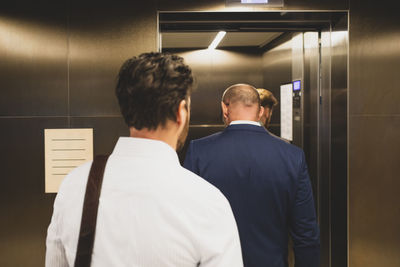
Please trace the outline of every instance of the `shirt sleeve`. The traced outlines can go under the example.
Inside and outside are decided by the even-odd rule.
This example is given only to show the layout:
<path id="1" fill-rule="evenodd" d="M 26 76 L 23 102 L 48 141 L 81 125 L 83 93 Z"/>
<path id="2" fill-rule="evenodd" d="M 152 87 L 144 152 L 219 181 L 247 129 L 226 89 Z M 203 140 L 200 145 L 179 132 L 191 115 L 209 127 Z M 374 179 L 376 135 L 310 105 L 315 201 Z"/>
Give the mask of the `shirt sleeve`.
<path id="1" fill-rule="evenodd" d="M 294 204 L 289 221 L 290 233 L 292 237 L 294 245 L 295 263 L 295 267 L 319 267 L 320 252 L 319 227 L 317 223 L 314 204 L 312 189 L 304 154 L 302 153 L 300 165 L 299 178 L 299 182 Z"/>
<path id="2" fill-rule="evenodd" d="M 69 267 L 67 260 L 65 250 L 60 238 L 59 227 L 59 211 L 57 207 L 57 199 L 54 205 L 54 210 L 50 225 L 48 229 L 47 237 L 46 242 L 46 252 L 45 267 Z"/>
<path id="3" fill-rule="evenodd" d="M 236 223 L 230 205 L 224 196 L 220 207 L 209 215 L 213 216 L 207 220 L 209 221 L 206 231 L 203 234 L 203 240 L 201 248 L 202 253 L 199 267 L 243 267 L 242 255 L 239 236 Z"/>

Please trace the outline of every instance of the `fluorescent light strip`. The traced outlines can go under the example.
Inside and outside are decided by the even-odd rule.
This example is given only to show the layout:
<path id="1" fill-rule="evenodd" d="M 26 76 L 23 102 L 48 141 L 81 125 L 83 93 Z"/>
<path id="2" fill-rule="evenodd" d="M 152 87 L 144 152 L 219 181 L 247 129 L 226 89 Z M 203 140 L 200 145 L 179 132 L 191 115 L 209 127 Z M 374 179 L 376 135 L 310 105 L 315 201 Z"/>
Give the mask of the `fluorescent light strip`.
<path id="1" fill-rule="evenodd" d="M 224 31 L 220 31 L 215 38 L 211 44 L 209 45 L 208 49 L 215 49 L 221 41 L 225 35 L 227 33 Z"/>
<path id="2" fill-rule="evenodd" d="M 268 2 L 268 0 L 241 0 L 241 3 L 244 4 L 267 4 Z"/>

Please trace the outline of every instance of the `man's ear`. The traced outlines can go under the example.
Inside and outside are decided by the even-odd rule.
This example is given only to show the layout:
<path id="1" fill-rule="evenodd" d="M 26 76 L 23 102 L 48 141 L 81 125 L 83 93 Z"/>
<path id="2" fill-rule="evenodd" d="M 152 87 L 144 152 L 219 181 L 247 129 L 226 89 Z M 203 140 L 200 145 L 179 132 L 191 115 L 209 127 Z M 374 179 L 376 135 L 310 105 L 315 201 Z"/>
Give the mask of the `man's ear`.
<path id="1" fill-rule="evenodd" d="M 259 121 L 262 116 L 264 112 L 264 108 L 265 107 L 261 106 L 260 107 L 257 120 Z"/>
<path id="2" fill-rule="evenodd" d="M 226 104 L 222 101 L 221 102 L 221 107 L 224 120 L 226 121 L 228 117 L 228 108 Z"/>
<path id="3" fill-rule="evenodd" d="M 188 116 L 189 116 L 189 109 L 188 104 L 186 100 L 181 100 L 181 102 L 179 104 L 177 114 L 177 123 L 180 125 L 184 125 L 186 121 Z"/>

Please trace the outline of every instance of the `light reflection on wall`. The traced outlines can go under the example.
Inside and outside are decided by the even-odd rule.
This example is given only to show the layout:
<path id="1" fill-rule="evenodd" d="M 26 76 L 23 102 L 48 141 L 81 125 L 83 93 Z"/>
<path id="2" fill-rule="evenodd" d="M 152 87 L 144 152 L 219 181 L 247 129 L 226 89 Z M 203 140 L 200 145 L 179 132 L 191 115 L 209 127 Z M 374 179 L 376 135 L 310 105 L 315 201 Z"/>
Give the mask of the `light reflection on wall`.
<path id="1" fill-rule="evenodd" d="M 263 87 L 262 64 L 262 57 L 260 53 L 251 49 L 237 49 L 224 50 L 220 49 L 210 50 L 206 49 L 185 51 L 179 52 L 174 50 L 175 53 L 183 57 L 188 65 L 192 68 L 196 81 L 196 89 L 193 93 L 192 98 L 192 112 L 191 123 L 201 125 L 208 124 L 221 125 L 220 102 L 222 93 L 228 86 L 238 83 L 247 83 L 257 87 Z"/>
<path id="2" fill-rule="evenodd" d="M 0 53 L 3 57 L 7 56 L 13 58 L 21 57 L 34 59 L 47 60 L 64 60 L 68 57 L 84 62 L 90 61 L 94 58 L 106 58 L 110 61 L 116 61 L 118 65 L 124 59 L 131 56 L 132 51 L 125 47 L 134 47 L 141 52 L 155 50 L 155 42 L 153 47 L 149 47 L 148 40 L 157 39 L 144 27 L 138 27 L 142 32 L 139 34 L 135 33 L 134 23 L 121 26 L 117 29 L 102 29 L 98 32 L 92 31 L 81 31 L 75 28 L 69 29 L 66 24 L 58 27 L 53 26 L 30 21 L 19 20 L 12 18 L 0 17 Z M 137 22 L 136 25 L 148 25 L 152 18 L 146 18 Z M 144 39 L 137 39 L 138 34 Z M 103 32 L 101 30 L 109 30 Z"/>
<path id="3" fill-rule="evenodd" d="M 4 56 L 39 58 L 41 59 L 54 60 L 65 58 L 67 53 L 67 33 L 65 29 L 52 28 L 51 26 L 41 25 L 36 23 L 16 20 L 0 17 L 0 53 Z"/>
<path id="4" fill-rule="evenodd" d="M 261 60 L 259 55 L 254 54 L 252 57 L 251 54 L 232 51 L 219 49 L 215 49 L 211 50 L 207 49 L 203 49 L 199 50 L 196 50 L 185 52 L 178 53 L 183 56 L 187 64 L 194 63 L 200 66 L 205 66 L 210 64 L 217 65 L 220 67 L 226 67 L 230 69 L 241 69 L 241 70 L 254 68 L 254 59 Z M 240 62 L 240 64 L 237 63 Z"/>
<path id="5" fill-rule="evenodd" d="M 331 37 L 331 42 L 332 46 L 336 46 L 347 40 L 348 36 L 348 31 L 333 31 Z"/>
<path id="6" fill-rule="evenodd" d="M 350 50 L 355 52 L 358 51 L 369 50 L 369 54 L 363 58 L 376 58 L 382 60 L 384 56 L 390 59 L 400 58 L 400 33 L 392 31 L 394 32 L 382 32 L 378 34 L 370 35 L 363 34 L 361 39 L 353 36 L 358 33 L 352 33 L 352 37 L 349 41 L 350 46 Z M 342 36 L 341 34 L 347 38 L 347 31 L 342 32 L 335 32 L 338 36 Z"/>
<path id="7" fill-rule="evenodd" d="M 282 63 L 280 62 L 285 62 L 293 60 L 292 59 L 292 54 L 291 56 L 292 48 L 292 44 L 291 40 L 288 40 L 288 41 L 273 48 L 265 53 L 264 52 L 263 61 L 263 66 L 278 64 Z"/>

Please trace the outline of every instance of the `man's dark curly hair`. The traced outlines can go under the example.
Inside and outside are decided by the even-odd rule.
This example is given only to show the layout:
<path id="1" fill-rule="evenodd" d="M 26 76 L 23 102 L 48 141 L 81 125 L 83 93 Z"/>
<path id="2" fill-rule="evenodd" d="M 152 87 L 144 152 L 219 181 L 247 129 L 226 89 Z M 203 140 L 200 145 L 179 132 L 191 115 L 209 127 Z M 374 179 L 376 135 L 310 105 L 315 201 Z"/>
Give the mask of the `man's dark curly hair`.
<path id="1" fill-rule="evenodd" d="M 180 102 L 190 96 L 193 85 L 193 78 L 191 68 L 184 63 L 184 59 L 176 55 L 165 53 L 145 53 L 135 57 L 128 59 L 122 66 L 119 73 L 116 91 L 116 95 L 118 99 L 121 111 L 126 123 L 129 127 L 133 127 L 139 130 L 145 128 L 153 130 L 160 126 L 165 126 L 168 119 L 176 121 L 176 116 Z"/>

